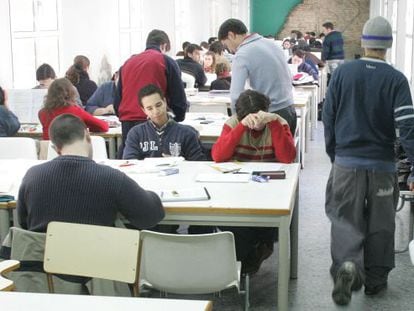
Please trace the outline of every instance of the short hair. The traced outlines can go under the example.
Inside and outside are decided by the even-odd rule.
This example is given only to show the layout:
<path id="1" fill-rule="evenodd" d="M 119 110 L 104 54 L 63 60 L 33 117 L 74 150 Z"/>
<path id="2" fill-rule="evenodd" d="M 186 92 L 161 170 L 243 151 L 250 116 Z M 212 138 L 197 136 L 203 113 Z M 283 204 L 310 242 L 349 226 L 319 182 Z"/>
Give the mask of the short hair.
<path id="1" fill-rule="evenodd" d="M 5 92 L 1 86 L 0 89 L 0 105 L 5 105 Z"/>
<path id="2" fill-rule="evenodd" d="M 210 46 L 213 42 L 217 41 L 217 37 L 211 37 L 208 39 L 208 43 Z"/>
<path id="3" fill-rule="evenodd" d="M 327 29 L 332 29 L 333 31 L 334 27 L 334 26 L 332 22 L 324 22 L 326 23 L 322 24 L 323 27 Z"/>
<path id="4" fill-rule="evenodd" d="M 86 71 L 87 67 L 91 66 L 90 65 L 90 61 L 86 56 L 82 55 L 77 55 L 74 59 L 73 64 L 75 68 L 82 71 Z"/>
<path id="5" fill-rule="evenodd" d="M 200 44 L 200 48 L 201 47 L 205 49 L 209 49 L 209 45 L 206 41 L 202 41 Z"/>
<path id="6" fill-rule="evenodd" d="M 191 44 L 189 41 L 186 41 L 182 43 L 182 47 L 183 51 Z"/>
<path id="7" fill-rule="evenodd" d="M 201 51 L 202 50 L 200 46 L 196 44 L 189 44 L 184 51 L 184 55 L 187 56 L 188 56 L 188 54 L 192 53 L 197 50 Z"/>
<path id="8" fill-rule="evenodd" d="M 147 47 L 151 46 L 155 46 L 159 47 L 160 45 L 167 44 L 166 49 L 168 52 L 171 48 L 171 46 L 170 41 L 168 36 L 164 31 L 156 29 L 155 29 L 151 31 L 150 32 L 147 37 L 146 44 Z"/>
<path id="9" fill-rule="evenodd" d="M 223 52 L 224 50 L 224 46 L 220 41 L 217 41 L 213 42 L 210 46 L 209 51 L 211 51 L 215 53 L 216 54 L 220 54 L 220 56 Z"/>
<path id="10" fill-rule="evenodd" d="M 49 79 L 55 79 L 56 77 L 56 75 L 54 69 L 48 64 L 44 63 L 37 68 L 36 73 L 36 79 L 37 81 Z"/>
<path id="11" fill-rule="evenodd" d="M 239 121 L 240 121 L 250 113 L 256 113 L 260 110 L 264 111 L 268 111 L 270 105 L 270 101 L 269 97 L 259 92 L 252 90 L 247 90 L 242 92 L 236 102 L 235 107 L 237 117 Z"/>
<path id="12" fill-rule="evenodd" d="M 226 72 L 229 72 L 230 70 L 229 65 L 227 63 L 221 62 L 219 63 L 217 63 L 215 67 L 215 72 L 217 76 L 218 76 Z"/>
<path id="13" fill-rule="evenodd" d="M 153 84 L 149 84 L 140 89 L 140 90 L 138 94 L 139 102 L 140 106 L 143 107 L 142 100 L 145 97 L 155 94 L 159 94 L 162 100 L 165 97 L 162 90 L 157 85 Z"/>
<path id="14" fill-rule="evenodd" d="M 296 56 L 302 59 L 305 57 L 305 54 L 303 50 L 299 49 L 295 49 L 292 53 L 294 54 L 291 56 Z"/>
<path id="15" fill-rule="evenodd" d="M 231 18 L 226 20 L 226 21 L 222 23 L 219 29 L 218 35 L 218 39 L 221 41 L 227 39 L 228 35 L 228 32 L 232 32 L 236 34 L 245 34 L 248 32 L 247 28 L 243 22 L 237 19 L 236 19 Z"/>
<path id="16" fill-rule="evenodd" d="M 63 114 L 56 117 L 51 123 L 49 129 L 49 136 L 53 144 L 59 149 L 65 146 L 84 139 L 85 135 L 85 131 L 87 128 L 84 122 L 78 117 L 74 115 L 70 114 Z"/>
<path id="17" fill-rule="evenodd" d="M 314 36 L 312 37 L 316 36 L 315 32 L 311 31 L 313 32 L 309 32 L 309 35 Z"/>
<path id="18" fill-rule="evenodd" d="M 44 108 L 50 111 L 60 107 L 69 106 L 71 105 L 71 102 L 74 102 L 76 98 L 76 89 L 73 85 L 68 79 L 64 78 L 60 78 L 53 81 L 48 90 L 44 104 Z"/>

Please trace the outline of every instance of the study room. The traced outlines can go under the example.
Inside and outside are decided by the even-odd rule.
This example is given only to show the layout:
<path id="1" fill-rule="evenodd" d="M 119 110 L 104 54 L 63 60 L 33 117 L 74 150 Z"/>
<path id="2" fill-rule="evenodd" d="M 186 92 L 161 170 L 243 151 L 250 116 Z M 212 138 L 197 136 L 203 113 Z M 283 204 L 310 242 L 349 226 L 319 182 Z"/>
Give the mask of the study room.
<path id="1" fill-rule="evenodd" d="M 414 176 L 411 169 L 414 158 L 414 108 L 412 100 L 414 61 L 414 2 L 409 0 L 354 1 L 154 0 L 0 0 L 0 36 L 3 44 L 0 53 L 0 309 L 14 311 L 26 309 L 61 310 L 96 308 L 103 310 L 131 309 L 154 310 L 335 310 L 342 307 L 352 310 L 411 310 L 411 289 L 414 278 Z"/>

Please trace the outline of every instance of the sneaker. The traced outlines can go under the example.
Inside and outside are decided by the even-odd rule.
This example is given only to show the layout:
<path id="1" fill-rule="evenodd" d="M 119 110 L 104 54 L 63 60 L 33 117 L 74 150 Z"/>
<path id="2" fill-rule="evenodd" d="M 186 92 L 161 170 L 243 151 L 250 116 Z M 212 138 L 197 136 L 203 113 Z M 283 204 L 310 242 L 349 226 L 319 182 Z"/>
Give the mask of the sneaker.
<path id="1" fill-rule="evenodd" d="M 387 282 L 374 286 L 369 286 L 365 285 L 365 287 L 364 291 L 365 295 L 371 296 L 376 295 L 387 288 Z"/>
<path id="2" fill-rule="evenodd" d="M 335 279 L 335 283 L 334 288 L 332 292 L 332 297 L 335 303 L 339 305 L 346 305 L 350 302 L 352 295 L 352 290 L 361 287 L 357 284 L 359 279 L 357 270 L 355 264 L 352 262 L 346 261 L 348 262 L 344 262 L 337 272 Z"/>

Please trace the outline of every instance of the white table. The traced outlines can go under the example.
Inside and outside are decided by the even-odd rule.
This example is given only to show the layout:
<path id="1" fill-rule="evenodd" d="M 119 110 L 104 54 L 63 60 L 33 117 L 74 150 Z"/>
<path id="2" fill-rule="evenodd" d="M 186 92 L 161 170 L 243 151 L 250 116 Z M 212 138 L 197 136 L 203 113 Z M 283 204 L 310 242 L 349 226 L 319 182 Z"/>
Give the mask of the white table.
<path id="1" fill-rule="evenodd" d="M 163 299 L 159 298 L 135 298 L 97 296 L 77 295 L 47 294 L 12 292 L 0 292 L 0 305 L 2 310 L 13 311 L 39 310 L 46 311 L 72 311 L 77 310 L 81 311 L 86 310 L 113 311 L 117 310 L 130 311 L 163 311 L 167 310 L 192 311 L 212 311 L 212 305 L 211 301 L 191 300 Z"/>
<path id="2" fill-rule="evenodd" d="M 306 92 L 310 94 L 310 102 L 309 106 L 310 110 L 310 121 L 311 125 L 310 130 L 310 139 L 314 141 L 314 134 L 317 127 L 317 116 L 319 97 L 319 87 L 316 85 L 296 85 L 294 91 L 294 98 L 298 96 L 303 96 L 298 94 L 302 93 L 306 93 Z"/>
<path id="3" fill-rule="evenodd" d="M 167 224 L 179 224 L 198 225 L 278 227 L 279 231 L 278 256 L 278 310 L 288 310 L 288 291 L 289 277 L 297 278 L 298 250 L 298 180 L 300 168 L 299 164 L 261 163 L 246 162 L 238 163 L 244 170 L 277 170 L 282 169 L 286 171 L 286 180 L 272 180 L 267 183 L 259 183 L 251 181 L 247 183 L 203 183 L 195 182 L 196 174 L 203 173 L 223 174 L 211 167 L 212 162 L 189 162 L 185 161 L 179 164 L 180 173 L 163 177 L 159 177 L 157 173 L 143 173 L 144 161 L 136 161 L 136 165 L 122 167 L 118 166 L 124 161 L 108 160 L 106 164 L 123 171 L 146 189 L 157 190 L 192 187 L 199 185 L 206 187 L 211 196 L 211 200 L 205 201 L 173 202 L 165 203 L 166 216 L 162 223 Z M 13 188 L 9 193 L 16 196 L 20 182 L 29 167 L 43 161 L 0 160 L 0 171 L 13 171 Z M 15 203 L 8 206 L 15 207 Z M 6 217 L 3 212 L 1 217 Z M 6 215 L 8 220 L 10 215 Z"/>

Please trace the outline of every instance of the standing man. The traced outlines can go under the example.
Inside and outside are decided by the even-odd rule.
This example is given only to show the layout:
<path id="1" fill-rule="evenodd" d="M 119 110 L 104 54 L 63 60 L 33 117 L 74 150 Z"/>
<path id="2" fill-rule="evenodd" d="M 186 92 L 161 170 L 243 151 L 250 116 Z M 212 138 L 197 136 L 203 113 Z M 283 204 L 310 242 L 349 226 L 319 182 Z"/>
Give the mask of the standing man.
<path id="1" fill-rule="evenodd" d="M 252 89 L 264 94 L 270 98 L 271 102 L 269 112 L 276 113 L 288 122 L 292 134 L 294 134 L 296 127 L 296 114 L 293 104 L 292 84 L 290 71 L 287 64 L 283 50 L 272 42 L 255 33 L 249 34 L 246 27 L 242 21 L 235 19 L 227 19 L 220 27 L 218 35 L 219 40 L 235 55 L 232 62 L 232 81 L 230 91 L 233 113 L 235 110 L 235 105 L 236 101 L 245 88 L 245 84 L 248 79 Z"/>
<path id="2" fill-rule="evenodd" d="M 117 88 L 118 98 L 115 102 L 114 107 L 117 114 L 122 124 L 122 137 L 124 146 L 128 132 L 133 126 L 146 121 L 147 117 L 138 102 L 138 92 L 145 86 L 149 84 L 154 84 L 158 86 L 166 96 L 168 106 L 174 113 L 176 122 L 184 120 L 187 105 L 186 98 L 181 77 L 181 72 L 176 62 L 171 58 L 164 54 L 170 50 L 170 41 L 168 36 L 163 30 L 152 30 L 148 35 L 146 43 L 146 50 L 140 54 L 131 56 L 119 70 L 119 79 Z"/>
<path id="3" fill-rule="evenodd" d="M 334 30 L 333 22 L 327 22 L 322 25 L 323 29 L 323 33 L 325 34 L 325 38 L 322 45 L 322 61 L 326 62 L 329 70 L 328 74 L 332 75 L 335 69 L 344 62 L 344 55 L 343 40 L 342 33 L 338 31 Z"/>
<path id="4" fill-rule="evenodd" d="M 335 283 L 332 294 L 333 301 L 341 306 L 350 303 L 352 292 L 358 290 L 365 284 L 365 295 L 375 295 L 387 287 L 388 274 L 394 266 L 394 252 L 395 210 L 397 205 L 399 192 L 396 171 L 394 145 L 396 138 L 396 128 L 398 128 L 401 142 L 410 160 L 414 160 L 414 111 L 408 81 L 404 75 L 385 62 L 386 50 L 392 46 L 392 28 L 388 21 L 382 17 L 376 17 L 367 21 L 363 29 L 361 44 L 365 51 L 365 57 L 340 66 L 333 75 L 328 90 L 323 112 L 326 150 L 333 164 L 326 190 L 326 213 L 331 221 L 331 247 L 332 265 L 330 271 Z M 414 178 L 412 173 L 408 179 L 410 190 L 414 189 L 413 184 Z"/>

